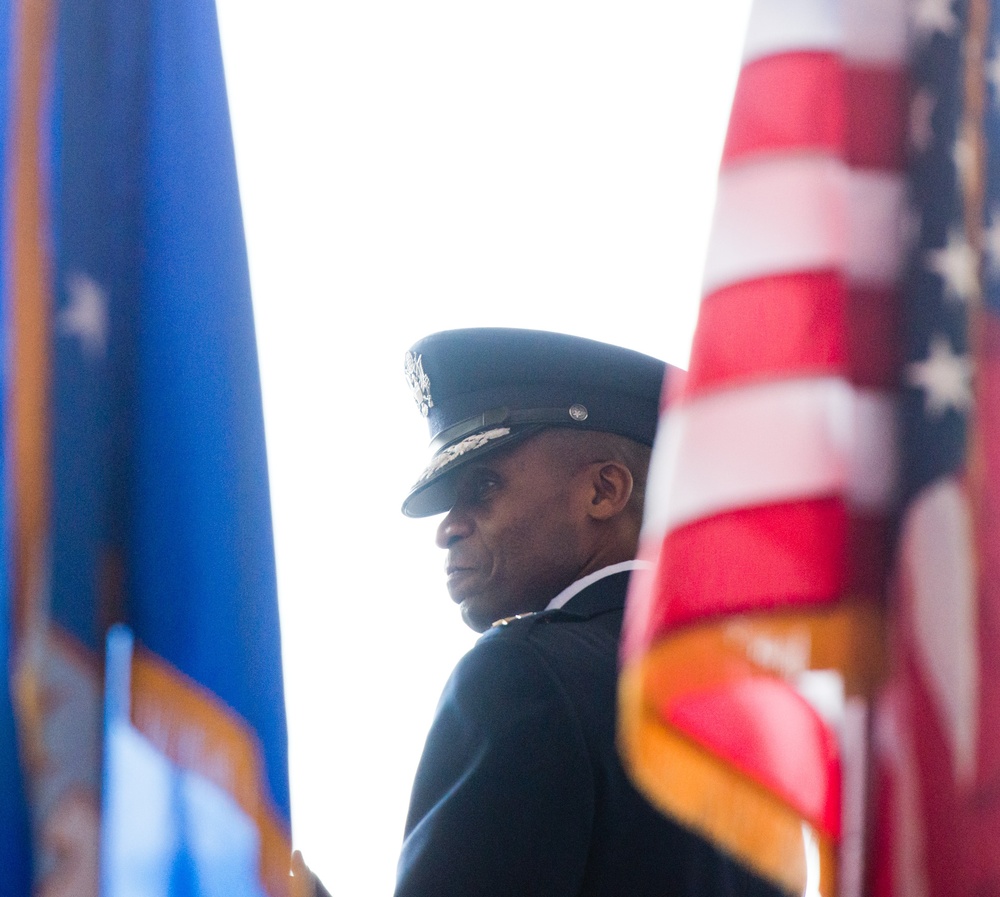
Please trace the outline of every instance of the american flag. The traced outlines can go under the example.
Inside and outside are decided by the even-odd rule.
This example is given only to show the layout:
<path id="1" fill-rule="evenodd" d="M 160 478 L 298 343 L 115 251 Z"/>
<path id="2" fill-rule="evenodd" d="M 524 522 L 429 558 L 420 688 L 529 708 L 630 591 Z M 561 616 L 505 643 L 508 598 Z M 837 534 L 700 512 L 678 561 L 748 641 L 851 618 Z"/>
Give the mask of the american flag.
<path id="1" fill-rule="evenodd" d="M 907 265 L 900 408 L 902 513 L 899 528 L 897 608 L 891 633 L 894 667 L 879 703 L 875 732 L 881 797 L 875 852 L 875 893 L 903 895 L 980 895 L 1000 893 L 1000 859 L 995 845 L 1000 826 L 1000 564 L 997 543 L 1000 508 L 1000 328 L 1000 162 L 995 155 L 1000 143 L 1000 26 L 988 0 L 929 0 L 914 6 L 909 182 L 914 242 Z"/>
<path id="2" fill-rule="evenodd" d="M 626 762 L 653 802 L 792 894 L 847 895 L 861 893 L 868 770 L 869 711 L 883 668 L 884 601 L 897 487 L 896 390 L 900 369 L 900 287 L 910 232 L 905 171 L 912 128 L 908 112 L 907 47 L 929 39 L 933 24 L 923 2 L 910 22 L 906 0 L 759 0 L 754 4 L 722 163 L 699 322 L 687 381 L 669 385 L 654 455 L 640 553 L 655 563 L 655 572 L 632 589 L 624 636 L 620 731 Z"/>

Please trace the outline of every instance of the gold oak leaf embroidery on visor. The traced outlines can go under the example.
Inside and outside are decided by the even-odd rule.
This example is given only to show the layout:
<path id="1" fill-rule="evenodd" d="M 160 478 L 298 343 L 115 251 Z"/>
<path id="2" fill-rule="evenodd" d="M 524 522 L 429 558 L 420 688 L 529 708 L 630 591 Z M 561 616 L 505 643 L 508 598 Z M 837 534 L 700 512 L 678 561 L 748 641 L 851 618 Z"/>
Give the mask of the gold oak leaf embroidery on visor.
<path id="1" fill-rule="evenodd" d="M 504 427 L 493 429 L 472 435 L 442 450 L 440 454 L 435 458 L 421 476 L 417 483 L 423 482 L 460 457 L 468 452 L 479 448 L 493 440 L 510 434 L 510 428 Z"/>

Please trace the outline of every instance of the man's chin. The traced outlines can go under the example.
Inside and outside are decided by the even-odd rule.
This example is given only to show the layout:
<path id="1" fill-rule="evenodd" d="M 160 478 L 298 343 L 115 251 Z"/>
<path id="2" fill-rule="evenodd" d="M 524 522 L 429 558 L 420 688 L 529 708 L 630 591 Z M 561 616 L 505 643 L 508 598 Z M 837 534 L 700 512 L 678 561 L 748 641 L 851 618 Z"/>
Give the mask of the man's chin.
<path id="1" fill-rule="evenodd" d="M 463 577 L 459 576 L 450 577 L 447 584 L 449 593 L 453 602 L 459 605 L 462 618 L 466 625 L 477 632 L 484 632 L 503 614 L 496 614 L 490 606 L 488 599 L 484 601 L 484 595 Z"/>
<path id="2" fill-rule="evenodd" d="M 477 609 L 470 601 L 466 600 L 461 603 L 460 608 L 463 620 L 468 627 L 477 632 L 482 633 L 489 629 L 495 620 L 492 616 L 483 613 L 481 609 Z"/>

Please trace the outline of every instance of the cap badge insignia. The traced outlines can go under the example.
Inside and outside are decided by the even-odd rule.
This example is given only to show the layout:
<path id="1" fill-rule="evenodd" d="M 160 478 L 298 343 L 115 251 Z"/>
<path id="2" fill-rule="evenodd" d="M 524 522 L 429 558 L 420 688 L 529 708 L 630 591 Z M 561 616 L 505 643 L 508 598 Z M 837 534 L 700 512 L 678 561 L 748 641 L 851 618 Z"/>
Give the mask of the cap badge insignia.
<path id="1" fill-rule="evenodd" d="M 430 391 L 430 381 L 422 366 L 422 356 L 407 351 L 404 362 L 404 373 L 418 408 L 423 417 L 427 417 L 430 409 L 434 404 Z"/>

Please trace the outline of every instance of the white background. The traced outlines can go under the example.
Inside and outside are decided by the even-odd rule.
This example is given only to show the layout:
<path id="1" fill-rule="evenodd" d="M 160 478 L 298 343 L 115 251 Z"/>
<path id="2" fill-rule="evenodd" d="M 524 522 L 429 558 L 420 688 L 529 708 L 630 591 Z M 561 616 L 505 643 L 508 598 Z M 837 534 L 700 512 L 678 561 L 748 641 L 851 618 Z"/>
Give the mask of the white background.
<path id="1" fill-rule="evenodd" d="M 390 894 L 412 776 L 439 692 L 455 660 L 474 642 L 444 590 L 441 552 L 432 545 L 436 521 L 406 521 L 398 511 L 402 496 L 426 461 L 427 434 L 402 378 L 402 354 L 418 338 L 436 330 L 467 326 L 521 326 L 565 331 L 626 345 L 685 366 L 696 312 L 717 167 L 748 9 L 748 0 L 701 3 L 429 0 L 283 0 L 218 0 L 251 267 L 263 383 L 282 621 L 295 842 L 335 897 Z"/>

